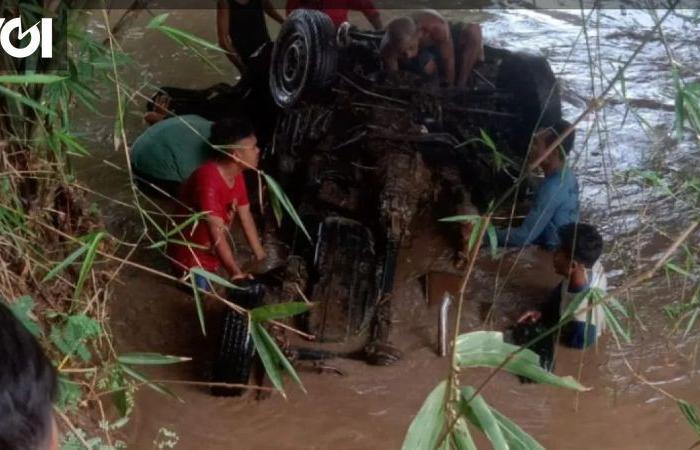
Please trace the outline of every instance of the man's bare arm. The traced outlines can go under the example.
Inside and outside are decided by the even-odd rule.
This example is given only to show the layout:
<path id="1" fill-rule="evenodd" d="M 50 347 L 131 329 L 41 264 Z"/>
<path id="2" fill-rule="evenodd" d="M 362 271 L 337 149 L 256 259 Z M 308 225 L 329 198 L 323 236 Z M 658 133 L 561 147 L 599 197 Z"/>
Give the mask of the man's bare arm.
<path id="1" fill-rule="evenodd" d="M 219 46 L 226 51 L 227 58 L 242 72 L 245 70 L 245 65 L 239 54 L 237 52 L 230 38 L 229 21 L 229 8 L 227 2 L 224 0 L 219 0 L 217 4 L 217 34 Z"/>
<path id="2" fill-rule="evenodd" d="M 256 226 L 249 205 L 239 206 L 237 209 L 244 232 L 247 240 L 256 257 L 257 260 L 261 260 L 265 258 L 265 252 L 262 246 Z"/>
<path id="3" fill-rule="evenodd" d="M 270 0 L 263 0 L 262 4 L 265 13 L 274 20 L 280 24 L 284 22 L 284 18 L 282 16 L 272 4 Z"/>
<path id="4" fill-rule="evenodd" d="M 384 27 L 382 22 L 380 13 L 378 11 L 374 11 L 372 12 L 364 12 L 365 17 L 374 28 L 376 30 L 380 30 Z"/>
<path id="5" fill-rule="evenodd" d="M 380 53 L 383 63 L 385 71 L 390 72 L 395 72 L 399 70 L 398 56 L 393 48 L 389 45 L 383 42 L 380 49 Z"/>
<path id="6" fill-rule="evenodd" d="M 212 244 L 216 253 L 225 269 L 232 278 L 235 277 L 241 276 L 243 273 L 234 258 L 233 252 L 227 239 L 227 228 L 223 219 L 208 213 L 207 218 L 208 227 L 212 240 Z"/>
<path id="7" fill-rule="evenodd" d="M 434 41 L 435 41 L 439 49 L 440 53 L 445 69 L 447 82 L 449 86 L 454 86 L 456 77 L 455 72 L 455 59 L 454 44 L 447 23 L 444 23 L 444 30 L 441 26 L 439 32 L 435 33 Z"/>

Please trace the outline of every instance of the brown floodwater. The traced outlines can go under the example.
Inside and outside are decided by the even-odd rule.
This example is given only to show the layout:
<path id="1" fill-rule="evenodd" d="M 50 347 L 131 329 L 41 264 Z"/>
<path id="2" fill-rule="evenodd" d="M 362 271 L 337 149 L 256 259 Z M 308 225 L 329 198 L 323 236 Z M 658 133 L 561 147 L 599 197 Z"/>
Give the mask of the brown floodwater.
<path id="1" fill-rule="evenodd" d="M 404 353 L 403 359 L 391 367 L 373 367 L 359 361 L 340 359 L 325 362 L 343 374 L 301 364 L 299 369 L 307 394 L 287 382 L 288 399 L 274 393 L 268 399 L 211 397 L 204 387 L 170 383 L 169 387 L 183 399 L 181 403 L 144 388 L 138 392 L 135 411 L 124 434 L 131 449 L 150 449 L 161 427 L 176 432 L 182 449 L 398 449 L 413 417 L 432 388 L 447 375 L 448 362 L 436 354 L 437 306 L 427 306 L 421 277 L 431 271 L 452 272 L 452 252 L 426 213 L 417 218 L 412 246 L 401 250 L 395 295 L 392 340 Z M 618 345 L 609 335 L 586 353 L 558 348 L 556 374 L 577 376 L 591 391 L 581 394 L 534 384 L 524 385 L 507 373 L 496 375 L 483 392 L 487 401 L 538 439 L 548 449 L 688 449 L 698 439 L 673 402 L 659 393 L 654 387 L 699 405 L 700 391 L 696 386 L 698 333 L 694 331 L 684 340 L 672 333 L 661 307 L 682 296 L 681 282 L 661 276 L 623 299 L 632 312 L 633 343 Z M 676 230 L 684 224 L 683 208 L 622 177 L 627 169 L 656 170 L 678 177 L 690 177 L 698 162 L 697 147 L 679 144 L 669 137 L 673 121 L 670 71 L 661 43 L 653 40 L 626 73 L 627 96 L 638 99 L 637 117 L 625 113 L 625 104 L 611 102 L 597 122 L 605 128 L 597 131 L 593 117 L 582 122 L 573 161 L 582 187 L 583 218 L 599 226 L 607 242 L 604 261 L 612 287 L 656 258 L 671 241 L 658 230 Z M 115 286 L 111 324 L 119 352 L 150 351 L 194 357 L 193 362 L 149 370 L 152 379 L 202 381 L 212 344 L 202 337 L 191 297 L 164 279 L 129 268 Z M 452 9 L 451 18 L 468 17 L 482 21 L 486 41 L 505 48 L 530 50 L 547 55 L 562 81 L 565 116 L 572 118 L 583 110 L 591 91 L 587 49 L 579 34 L 581 17 L 577 11 L 494 10 L 471 15 Z M 557 282 L 548 253 L 530 249 L 480 257 L 466 295 L 460 330 L 504 329 L 529 305 L 537 304 Z M 142 28 L 149 18 L 144 12 L 121 37 L 124 48 L 135 60 L 124 72 L 124 80 L 147 95 L 159 84 L 197 88 L 232 79 L 233 70 L 219 57 L 220 75 L 162 36 Z M 107 199 L 96 196 L 112 232 L 129 240 L 139 235 L 142 225 L 133 210 L 111 201 L 133 202 L 122 153 L 112 150 L 113 103 L 105 101 L 103 118 L 81 113 L 80 128 L 94 144 L 94 157 L 76 161 L 78 177 Z M 600 36 L 600 43 L 592 48 L 592 57 L 608 78 L 615 72 L 607 67 L 626 58 L 653 24 L 644 12 L 604 10 L 598 17 L 598 26 L 588 30 L 591 41 Z M 679 60 L 698 63 L 700 55 L 695 39 L 698 29 L 672 17 L 665 34 Z M 168 22 L 214 41 L 214 11 L 173 11 Z M 144 102 L 137 97 L 128 105 L 127 132 L 131 140 L 144 128 L 140 118 Z M 477 369 L 462 372 L 460 383 L 478 386 L 489 372 Z M 161 270 L 168 266 L 156 253 L 138 253 L 138 261 Z M 101 28 L 96 14 L 92 26 L 97 34 Z M 478 440 L 479 448 L 489 448 L 485 440 Z M 483 324 L 489 309 L 493 320 Z"/>

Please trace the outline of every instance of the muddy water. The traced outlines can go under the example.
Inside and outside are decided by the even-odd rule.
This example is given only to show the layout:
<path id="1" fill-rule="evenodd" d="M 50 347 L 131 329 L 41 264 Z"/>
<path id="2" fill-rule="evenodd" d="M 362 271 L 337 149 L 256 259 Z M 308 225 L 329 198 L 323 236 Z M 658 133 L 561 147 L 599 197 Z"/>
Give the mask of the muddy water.
<path id="1" fill-rule="evenodd" d="M 436 308 L 426 306 L 420 276 L 431 270 L 450 271 L 451 251 L 426 214 L 416 220 L 413 247 L 402 250 L 397 279 L 394 341 L 405 353 L 404 359 L 393 367 L 375 368 L 356 361 L 340 360 L 327 362 L 344 374 L 322 373 L 310 366 L 300 368 L 307 395 L 290 386 L 287 401 L 277 394 L 266 400 L 211 398 L 202 388 L 188 385 L 171 386 L 185 402 L 175 402 L 145 389 L 139 393 L 137 409 L 126 433 L 132 448 L 148 449 L 161 426 L 178 432 L 181 448 L 194 449 L 398 449 L 410 421 L 430 390 L 446 375 L 447 363 L 436 356 Z M 660 277 L 653 286 L 633 291 L 629 300 L 635 315 L 633 343 L 619 347 L 609 337 L 585 353 L 559 349 L 556 373 L 574 375 L 593 390 L 580 396 L 539 385 L 523 385 L 507 374 L 498 375 L 483 393 L 488 401 L 551 449 L 630 449 L 689 448 L 696 439 L 675 405 L 634 376 L 624 361 L 654 386 L 699 405 L 700 397 L 695 380 L 697 332 L 683 342 L 669 334 L 660 306 L 678 298 L 681 288 Z M 599 115 L 582 121 L 573 161 L 580 178 L 584 218 L 602 228 L 608 245 L 604 261 L 612 285 L 619 284 L 627 273 L 652 260 L 670 241 L 657 230 L 682 227 L 684 216 L 682 208 L 623 178 L 628 169 L 658 170 L 670 176 L 687 177 L 698 164 L 698 152 L 690 145 L 679 145 L 669 137 L 673 116 L 672 82 L 664 48 L 657 39 L 648 44 L 625 74 L 627 99 L 634 100 L 636 116 L 626 112 L 624 102 L 610 102 Z M 547 55 L 561 79 L 565 114 L 570 120 L 585 109 L 587 99 L 604 88 L 619 64 L 634 50 L 653 23 L 646 12 L 603 11 L 582 35 L 580 13 L 573 11 L 539 12 L 516 10 L 471 14 L 453 10 L 445 12 L 453 19 L 480 20 L 488 43 L 511 49 L 523 49 Z M 141 272 L 127 271 L 117 289 L 112 322 L 120 351 L 155 351 L 196 357 L 193 363 L 152 371 L 153 378 L 171 380 L 201 380 L 201 357 L 207 352 L 190 298 L 165 281 Z M 504 329 L 527 305 L 536 303 L 556 282 L 547 254 L 530 250 L 480 258 L 467 296 L 466 309 L 461 320 L 462 330 L 482 329 L 485 313 L 494 310 L 489 328 Z M 224 74 L 215 73 L 164 38 L 135 25 L 122 36 L 124 48 L 135 60 L 124 73 L 125 81 L 149 95 L 155 85 L 172 85 L 196 88 L 231 79 L 233 72 L 224 60 L 218 60 Z M 125 155 L 111 150 L 112 104 L 104 104 L 105 118 L 85 114 L 80 127 L 95 141 L 95 158 L 78 161 L 79 176 L 96 191 L 114 200 L 130 203 L 133 196 L 124 172 L 105 164 L 104 160 L 125 168 Z M 697 26 L 672 16 L 664 27 L 669 46 L 679 60 L 698 65 Z M 131 209 L 97 198 L 113 231 L 130 238 L 142 227 Z M 214 11 L 173 11 L 170 23 L 214 40 Z M 135 97 L 128 116 L 128 138 L 133 139 L 143 128 L 139 116 L 144 102 Z M 462 384 L 478 385 L 486 373 L 476 369 L 462 375 Z M 152 255 L 144 254 L 138 258 L 160 269 L 166 266 Z M 148 19 L 145 15 L 135 22 L 141 26 Z M 592 85 L 589 58 L 594 68 Z"/>

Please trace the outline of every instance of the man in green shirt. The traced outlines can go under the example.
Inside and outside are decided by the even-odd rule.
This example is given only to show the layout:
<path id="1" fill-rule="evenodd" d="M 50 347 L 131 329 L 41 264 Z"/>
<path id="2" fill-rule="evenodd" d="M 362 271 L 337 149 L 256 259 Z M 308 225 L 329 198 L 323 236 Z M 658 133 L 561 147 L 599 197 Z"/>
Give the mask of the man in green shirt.
<path id="1" fill-rule="evenodd" d="M 150 188 L 149 183 L 173 196 L 177 196 L 180 186 L 194 170 L 210 159 L 214 150 L 208 143 L 213 123 L 197 115 L 183 115 L 162 120 L 150 127 L 136 139 L 131 150 L 131 166 L 134 174 L 141 187 Z"/>

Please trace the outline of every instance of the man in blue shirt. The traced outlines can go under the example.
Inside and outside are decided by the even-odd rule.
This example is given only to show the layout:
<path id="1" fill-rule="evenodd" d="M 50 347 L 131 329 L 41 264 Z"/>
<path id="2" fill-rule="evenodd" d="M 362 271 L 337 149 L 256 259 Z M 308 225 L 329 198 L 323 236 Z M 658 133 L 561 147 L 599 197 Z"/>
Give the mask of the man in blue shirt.
<path id="1" fill-rule="evenodd" d="M 499 246 L 508 247 L 522 247 L 534 244 L 549 250 L 553 250 L 559 247 L 558 230 L 561 226 L 578 221 L 579 211 L 578 184 L 572 169 L 566 164 L 566 157 L 573 145 L 574 134 L 572 132 L 558 148 L 550 152 L 539 164 L 545 174 L 545 179 L 536 192 L 533 206 L 520 227 L 497 230 L 498 242 Z M 542 129 L 534 136 L 532 147 L 527 158 L 531 164 L 540 158 L 561 133 L 569 127 L 569 123 L 562 120 L 553 127 Z"/>

